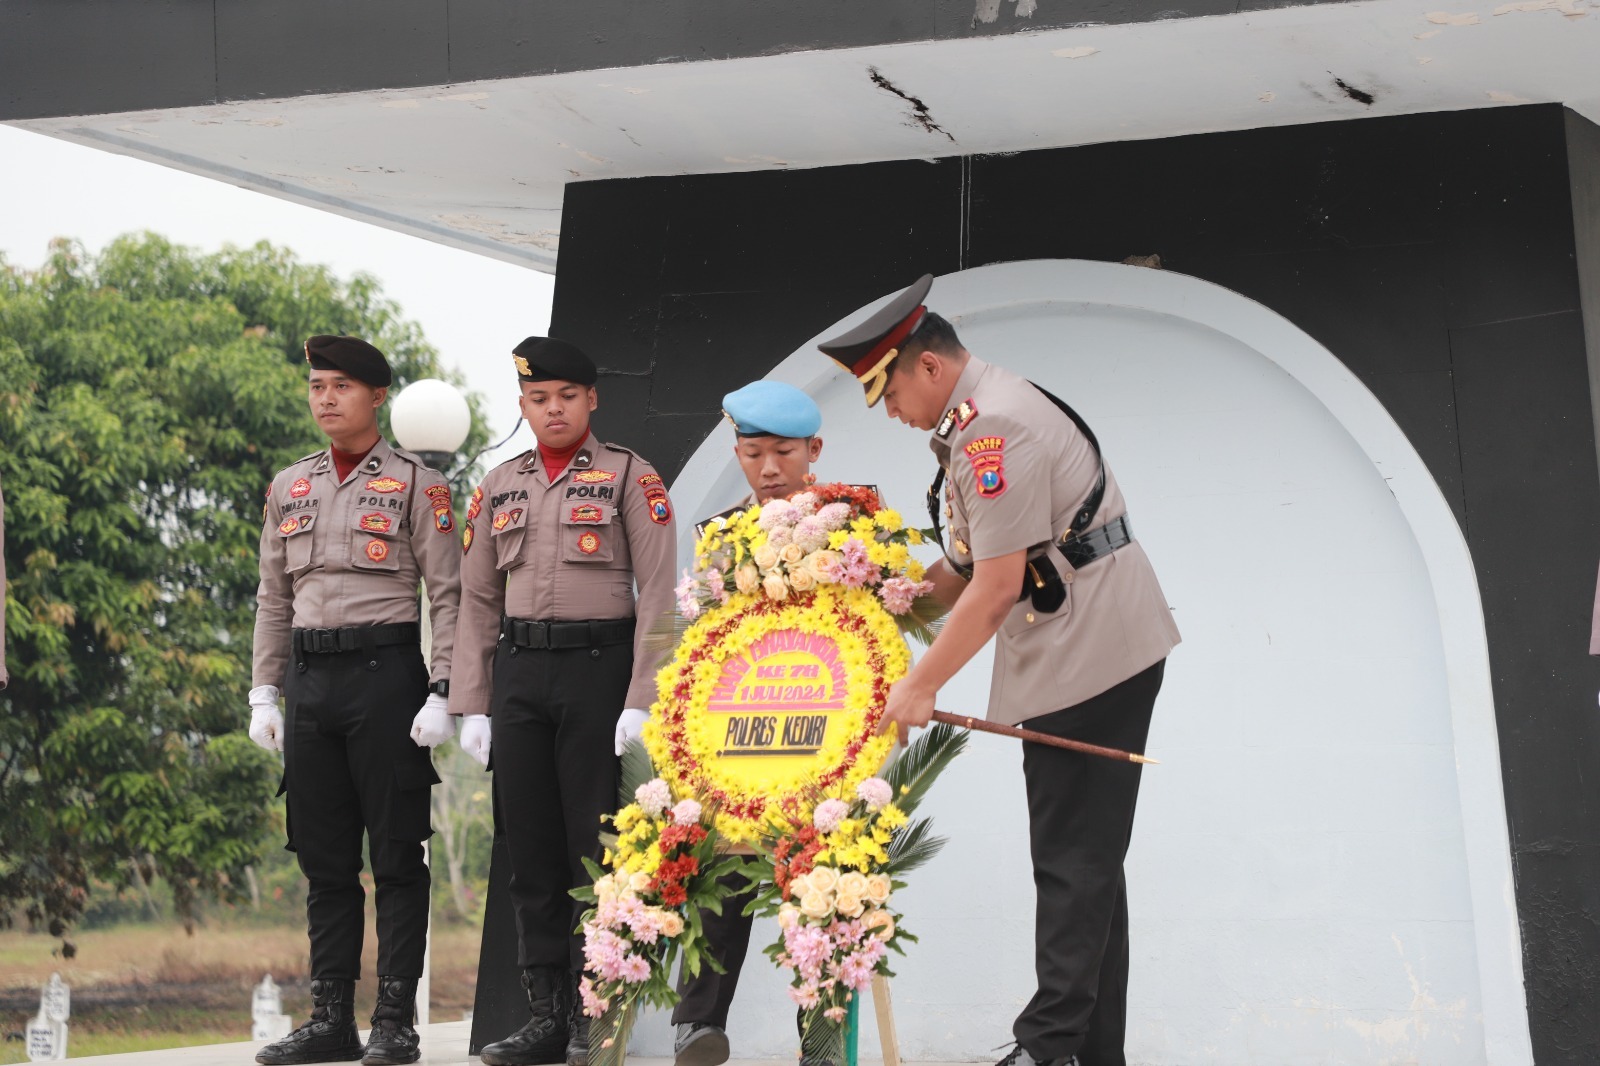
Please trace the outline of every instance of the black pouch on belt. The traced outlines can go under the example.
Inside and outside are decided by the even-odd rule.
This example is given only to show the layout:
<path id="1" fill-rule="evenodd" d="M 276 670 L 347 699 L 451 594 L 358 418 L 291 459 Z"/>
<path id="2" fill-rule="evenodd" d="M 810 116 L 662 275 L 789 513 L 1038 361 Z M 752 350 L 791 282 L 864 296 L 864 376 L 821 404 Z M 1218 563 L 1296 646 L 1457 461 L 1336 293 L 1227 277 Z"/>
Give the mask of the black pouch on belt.
<path id="1" fill-rule="evenodd" d="M 1026 563 L 1022 594 L 1018 599 L 1029 598 L 1035 610 L 1044 613 L 1055 613 L 1066 600 L 1067 591 L 1058 569 L 1046 553 Z"/>

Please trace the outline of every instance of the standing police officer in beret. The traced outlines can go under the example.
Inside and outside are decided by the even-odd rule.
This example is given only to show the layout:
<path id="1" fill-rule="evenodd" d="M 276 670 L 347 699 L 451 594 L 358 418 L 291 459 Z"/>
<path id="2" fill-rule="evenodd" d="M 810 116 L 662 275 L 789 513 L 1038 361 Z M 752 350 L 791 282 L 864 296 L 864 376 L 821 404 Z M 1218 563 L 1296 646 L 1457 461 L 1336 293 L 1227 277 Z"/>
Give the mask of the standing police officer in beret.
<path id="1" fill-rule="evenodd" d="M 698 529 L 755 505 L 799 493 L 811 483 L 810 468 L 822 451 L 821 412 L 808 394 L 792 385 L 763 379 L 724 396 L 722 406 L 736 433 L 734 452 L 752 492 L 738 504 L 698 524 Z M 720 974 L 704 966 L 696 977 L 679 980 L 680 999 L 670 1019 L 676 1025 L 675 1066 L 720 1066 L 731 1055 L 725 1027 L 750 939 L 753 917 L 742 912 L 754 894 L 753 890 L 724 899 L 721 915 L 703 911 L 702 921 L 710 950 L 726 970 Z"/>
<path id="2" fill-rule="evenodd" d="M 313 1011 L 309 1022 L 257 1054 L 257 1063 L 278 1064 L 356 1060 L 369 1064 L 411 1063 L 419 1058 L 419 1038 L 413 1026 L 428 925 L 430 878 L 421 843 L 430 836 L 430 787 L 437 782 L 429 750 L 455 733 L 446 703 L 459 597 L 459 551 L 448 485 L 438 472 L 381 439 L 376 422 L 392 376 L 382 352 L 356 337 L 315 336 L 306 341 L 311 411 L 330 444 L 278 473 L 268 491 L 261 545 L 250 737 L 263 747 L 284 752 L 289 842 L 307 879 Z M 360 1044 L 353 1011 L 354 984 L 360 975 L 365 895 L 359 879 L 365 833 L 376 887 L 379 986 L 369 1042 Z M 432 668 L 421 657 L 418 580 L 426 581 L 432 628 Z M 277 710 L 281 685 L 288 717 Z"/>
<path id="3" fill-rule="evenodd" d="M 1143 750 L 1167 655 L 1180 639 L 1150 562 L 1131 532 L 1125 501 L 1089 427 L 1061 401 L 1014 374 L 971 356 L 947 321 L 923 306 L 933 278 L 925 276 L 853 330 L 819 346 L 863 383 L 869 407 L 881 399 L 889 416 L 933 434 L 930 444 L 941 468 L 929 495 L 930 518 L 940 526 L 939 487 L 943 483 L 951 537 L 944 562 L 928 573 L 951 610 L 935 643 L 890 691 L 883 721 L 904 727 L 928 724 L 939 689 L 990 640 L 997 636 L 989 713 L 991 720 L 1126 750 Z M 1001 1066 L 1123 1066 L 1129 922 L 1123 869 L 1140 777 L 1140 766 L 1024 742 L 1024 767 L 1036 894 L 1036 992 L 1014 1024 L 1015 1046 Z"/>
<path id="4" fill-rule="evenodd" d="M 654 698 L 656 661 L 642 650 L 649 628 L 672 611 L 675 523 L 663 480 L 643 458 L 621 446 L 595 441 L 588 428 L 596 404 L 596 366 L 577 346 L 554 338 L 529 337 L 513 350 L 523 412 L 538 446 L 490 471 L 470 501 L 464 533 L 461 618 L 452 711 L 465 715 L 462 746 L 486 759 L 492 724 L 494 788 L 511 866 L 509 889 L 518 928 L 518 959 L 532 1015 L 525 1027 L 480 1052 L 486 1064 L 588 1063 L 588 1026 L 575 993 L 583 965 L 581 937 L 574 932 L 581 909 L 569 890 L 589 881 L 581 859 L 600 857 L 600 817 L 616 809 L 620 753 L 628 740 L 638 736 Z"/>

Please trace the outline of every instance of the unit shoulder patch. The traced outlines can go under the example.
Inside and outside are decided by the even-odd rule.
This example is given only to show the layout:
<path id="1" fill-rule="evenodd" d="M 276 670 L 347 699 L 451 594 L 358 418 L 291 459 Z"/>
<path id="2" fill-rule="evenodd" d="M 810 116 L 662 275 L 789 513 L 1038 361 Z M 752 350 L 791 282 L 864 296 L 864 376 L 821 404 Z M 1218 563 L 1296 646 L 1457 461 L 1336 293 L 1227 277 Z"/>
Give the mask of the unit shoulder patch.
<path id="1" fill-rule="evenodd" d="M 985 436 L 974 439 L 962 447 L 971 462 L 976 480 L 979 495 L 985 498 L 997 498 L 1006 491 L 1007 485 L 1004 475 L 1004 454 L 1005 438 L 1001 436 Z"/>

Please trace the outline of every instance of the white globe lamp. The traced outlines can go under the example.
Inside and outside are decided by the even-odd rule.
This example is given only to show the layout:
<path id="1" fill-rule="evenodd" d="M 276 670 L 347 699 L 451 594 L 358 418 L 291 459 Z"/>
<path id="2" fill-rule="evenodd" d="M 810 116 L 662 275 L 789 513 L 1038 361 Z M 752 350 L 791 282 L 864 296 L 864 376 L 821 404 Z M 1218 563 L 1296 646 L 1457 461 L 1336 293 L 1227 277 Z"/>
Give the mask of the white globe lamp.
<path id="1" fill-rule="evenodd" d="M 471 428 L 471 414 L 466 398 L 456 387 L 440 379 L 426 378 L 408 384 L 395 399 L 390 414 L 390 421 L 396 440 L 402 448 L 415 453 L 435 469 L 444 470 L 466 439 Z"/>

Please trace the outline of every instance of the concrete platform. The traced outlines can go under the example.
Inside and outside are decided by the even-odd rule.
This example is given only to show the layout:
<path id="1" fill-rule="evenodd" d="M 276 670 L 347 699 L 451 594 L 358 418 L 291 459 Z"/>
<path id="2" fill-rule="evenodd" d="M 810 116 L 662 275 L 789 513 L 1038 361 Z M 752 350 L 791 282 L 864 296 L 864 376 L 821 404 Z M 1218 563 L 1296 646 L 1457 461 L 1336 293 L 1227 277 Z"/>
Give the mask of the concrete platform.
<path id="1" fill-rule="evenodd" d="M 81 1058 L 73 1056 L 72 1060 L 104 1066 L 251 1066 L 261 1043 L 241 1042 Z M 471 1022 L 457 1021 L 421 1026 L 422 1056 L 420 1062 L 426 1066 L 480 1066 L 480 1059 L 468 1055 Z M 786 1060 L 735 1060 L 726 1066 L 789 1066 Z M 672 1066 L 668 1058 L 637 1058 L 629 1056 L 629 1066 Z M 918 1066 L 907 1062 L 904 1066 Z"/>

